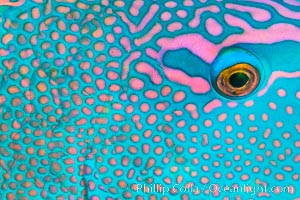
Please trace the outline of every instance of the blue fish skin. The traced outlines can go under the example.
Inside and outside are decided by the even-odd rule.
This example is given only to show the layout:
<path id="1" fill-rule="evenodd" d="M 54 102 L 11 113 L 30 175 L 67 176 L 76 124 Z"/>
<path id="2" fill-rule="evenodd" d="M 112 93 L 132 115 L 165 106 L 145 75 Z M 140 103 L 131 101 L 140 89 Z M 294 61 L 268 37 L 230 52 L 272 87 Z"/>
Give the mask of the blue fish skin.
<path id="1" fill-rule="evenodd" d="M 274 1 L 247 0 L 243 1 L 219 1 L 194 0 L 174 1 L 66 0 L 20 0 L 16 1 L 2 0 L 0 6 L 0 199 L 89 199 L 93 200 L 132 199 L 224 199 L 300 199 L 299 175 L 300 167 L 300 88 L 300 3 L 294 0 Z"/>

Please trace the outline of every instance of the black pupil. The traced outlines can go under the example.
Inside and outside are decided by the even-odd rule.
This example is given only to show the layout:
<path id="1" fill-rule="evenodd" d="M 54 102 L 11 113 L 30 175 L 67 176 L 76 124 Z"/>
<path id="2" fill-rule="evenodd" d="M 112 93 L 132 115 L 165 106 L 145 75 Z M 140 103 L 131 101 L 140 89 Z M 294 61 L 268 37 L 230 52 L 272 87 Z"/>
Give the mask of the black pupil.
<path id="1" fill-rule="evenodd" d="M 248 82 L 249 78 L 246 74 L 239 72 L 237 73 L 235 73 L 231 75 L 229 79 L 229 83 L 234 87 L 238 88 L 243 86 Z"/>

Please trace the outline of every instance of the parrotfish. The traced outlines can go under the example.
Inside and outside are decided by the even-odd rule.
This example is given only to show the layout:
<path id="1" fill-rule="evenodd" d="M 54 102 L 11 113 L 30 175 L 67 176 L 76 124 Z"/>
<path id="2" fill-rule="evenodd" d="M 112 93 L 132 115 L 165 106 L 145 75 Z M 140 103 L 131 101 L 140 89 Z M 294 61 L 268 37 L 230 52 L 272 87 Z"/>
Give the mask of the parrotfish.
<path id="1" fill-rule="evenodd" d="M 132 199 L 224 199 L 300 199 L 300 2 L 295 0 L 271 1 L 247 0 L 241 1 L 173 0 L 133 0 L 129 1 L 113 0 L 0 0 L 0 199 L 89 199 L 93 200 Z"/>

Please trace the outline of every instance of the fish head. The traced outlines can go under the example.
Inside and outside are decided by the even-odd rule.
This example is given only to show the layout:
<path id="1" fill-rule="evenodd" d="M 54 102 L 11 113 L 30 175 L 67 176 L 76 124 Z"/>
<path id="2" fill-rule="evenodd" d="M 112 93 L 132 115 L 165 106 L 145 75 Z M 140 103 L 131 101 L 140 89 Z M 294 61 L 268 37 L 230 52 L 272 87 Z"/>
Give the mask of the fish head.
<path id="1" fill-rule="evenodd" d="M 196 24 L 193 20 L 181 26 L 189 30 L 182 33 L 166 34 L 147 46 L 148 58 L 136 64 L 135 69 L 130 75 L 144 83 L 144 87 L 137 88 L 139 100 L 135 103 L 134 107 L 149 105 L 150 109 L 139 114 L 142 127 L 146 127 L 143 137 L 139 136 L 144 159 L 146 164 L 140 177 L 144 182 L 135 183 L 134 188 L 140 194 L 157 195 L 186 198 L 247 198 L 251 197 L 260 198 L 281 198 L 298 197 L 297 189 L 298 174 L 294 170 L 298 168 L 299 159 L 297 138 L 299 133 L 299 113 L 296 109 L 300 106 L 299 99 L 299 57 L 295 55 L 300 54 L 299 41 L 299 22 L 284 18 L 275 17 L 279 14 L 263 9 L 270 14 L 249 18 L 226 13 L 220 21 L 225 22 L 218 26 L 214 23 L 215 18 L 203 17 L 195 30 L 189 31 Z M 224 3 L 225 8 L 243 10 L 252 6 Z M 283 7 L 277 3 L 270 3 L 269 6 L 278 8 L 281 15 Z M 214 12 L 218 9 L 210 7 Z M 149 51 L 157 48 L 157 52 Z M 164 35 L 162 30 L 158 35 Z M 212 15 L 218 19 L 219 15 Z M 137 73 L 143 73 L 141 77 Z"/>
<path id="2" fill-rule="evenodd" d="M 299 2 L 290 0 L 281 2 L 252 0 L 242 1 L 154 1 L 115 1 L 35 0 L 30 1 L 0 1 L 0 25 L 1 31 L 0 64 L 0 175 L 0 199 L 50 199 L 54 198 L 69 199 L 221 199 L 295 199 L 300 197 L 299 180 L 300 143 L 298 139 L 300 132 L 299 114 L 300 102 L 300 46 L 300 28 Z"/>

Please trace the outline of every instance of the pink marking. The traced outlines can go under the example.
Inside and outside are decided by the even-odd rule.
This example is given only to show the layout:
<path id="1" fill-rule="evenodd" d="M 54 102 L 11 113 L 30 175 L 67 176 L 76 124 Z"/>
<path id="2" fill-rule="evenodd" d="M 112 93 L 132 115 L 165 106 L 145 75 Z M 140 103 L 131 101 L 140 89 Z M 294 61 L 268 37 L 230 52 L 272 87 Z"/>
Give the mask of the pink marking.
<path id="1" fill-rule="evenodd" d="M 257 8 L 253 7 L 245 6 L 231 3 L 227 3 L 225 6 L 226 8 L 235 10 L 241 12 L 246 12 L 250 13 L 250 14 L 254 20 L 261 22 L 267 21 L 271 19 L 271 15 L 270 12 L 264 9 Z"/>
<path id="2" fill-rule="evenodd" d="M 103 90 L 105 87 L 105 81 L 103 79 L 99 79 L 97 80 L 96 81 L 96 86 L 99 88 L 97 89 Z"/>
<path id="3" fill-rule="evenodd" d="M 140 31 L 144 29 L 144 28 L 148 23 L 154 16 L 159 9 L 159 6 L 157 4 L 153 4 L 149 9 L 148 13 L 145 15 L 141 22 L 138 26 L 135 25 L 129 20 L 124 12 L 117 12 L 117 14 L 121 17 L 122 21 L 128 25 L 131 33 L 135 33 Z"/>
<path id="4" fill-rule="evenodd" d="M 293 72 L 289 73 L 289 72 L 278 71 L 274 71 L 269 78 L 267 85 L 261 90 L 258 93 L 258 95 L 259 97 L 265 94 L 267 91 L 275 81 L 276 79 L 283 78 L 296 78 L 300 77 L 300 71 Z"/>
<path id="5" fill-rule="evenodd" d="M 255 119 L 255 115 L 254 114 L 250 114 L 249 116 L 249 120 L 254 121 Z"/>
<path id="6" fill-rule="evenodd" d="M 70 7 L 62 6 L 58 6 L 56 9 L 57 11 L 61 13 L 66 14 L 70 12 Z"/>
<path id="7" fill-rule="evenodd" d="M 107 77 L 111 80 L 115 80 L 119 78 L 119 77 L 118 73 L 117 73 L 113 71 L 108 71 L 107 73 Z M 91 81 L 91 78 L 90 79 Z"/>
<path id="8" fill-rule="evenodd" d="M 114 43 L 115 42 L 115 38 L 113 34 L 109 33 L 106 35 L 106 41 L 109 43 Z"/>
<path id="9" fill-rule="evenodd" d="M 156 104 L 156 108 L 155 106 L 156 110 L 163 111 L 167 108 L 169 107 L 169 103 L 167 102 L 163 102 Z"/>
<path id="10" fill-rule="evenodd" d="M 203 141 L 202 142 L 202 146 L 206 146 L 208 143 L 208 135 L 206 134 L 202 134 Z"/>
<path id="11" fill-rule="evenodd" d="M 178 36 L 174 38 L 162 38 L 157 41 L 157 44 L 163 48 L 159 54 L 159 58 L 158 58 L 160 62 L 164 53 L 169 50 L 174 50 L 184 48 L 188 49 L 193 53 L 208 63 L 212 63 L 215 58 L 222 47 L 218 46 L 217 46 L 204 38 L 204 37 L 198 34 L 192 34 L 187 34 Z"/>
<path id="12" fill-rule="evenodd" d="M 169 68 L 165 67 L 163 67 L 164 72 L 167 78 L 170 80 L 179 84 L 185 85 L 190 87 L 191 90 L 195 93 L 201 93 L 199 94 L 207 93 L 210 89 L 210 84 L 204 79 L 200 77 L 190 77 L 182 71 Z"/>
<path id="13" fill-rule="evenodd" d="M 146 48 L 146 54 L 153 59 L 157 59 L 158 58 L 158 54 L 154 49 L 150 48 Z"/>
<path id="14" fill-rule="evenodd" d="M 253 100 L 249 100 L 247 101 L 243 104 L 247 107 L 252 107 L 254 105 L 254 101 Z"/>
<path id="15" fill-rule="evenodd" d="M 115 47 L 113 47 L 109 49 L 109 53 L 111 57 L 121 57 L 122 55 L 122 54 L 121 50 Z"/>
<path id="16" fill-rule="evenodd" d="M 92 22 L 97 28 L 92 34 L 92 35 L 94 38 L 98 38 L 102 36 L 103 35 L 103 31 L 99 22 L 95 20 L 92 20 Z"/>
<path id="17" fill-rule="evenodd" d="M 127 106 L 125 110 L 127 111 L 125 112 L 129 114 L 132 113 L 134 111 L 134 107 L 132 105 L 128 105 L 130 106 Z M 127 98 L 126 95 L 128 94 L 124 93 L 121 95 L 121 99 L 124 101 L 128 99 Z M 125 96 L 125 100 L 124 98 Z"/>
<path id="18" fill-rule="evenodd" d="M 258 195 L 258 197 L 270 197 L 270 194 L 265 192 L 259 192 Z"/>
<path id="19" fill-rule="evenodd" d="M 176 13 L 178 17 L 183 18 L 185 18 L 187 16 L 187 12 L 184 10 L 178 10 Z"/>
<path id="20" fill-rule="evenodd" d="M 22 87 L 24 87 L 25 88 L 30 86 L 30 80 L 28 79 L 22 79 L 21 82 Z"/>
<path id="21" fill-rule="evenodd" d="M 197 132 L 199 130 L 197 125 L 193 125 L 190 127 L 190 131 L 193 132 Z"/>
<path id="22" fill-rule="evenodd" d="M 264 113 L 262 116 L 263 121 L 267 121 L 268 119 L 268 115 Z"/>
<path id="23" fill-rule="evenodd" d="M 91 190 L 95 190 L 96 188 L 96 186 L 94 182 L 90 181 L 89 184 L 89 189 Z M 99 198 L 95 196 L 94 197 L 93 195 L 92 200 L 99 200 Z"/>
<path id="24" fill-rule="evenodd" d="M 133 88 L 135 90 L 141 90 L 144 86 L 144 82 L 141 80 L 137 78 L 132 78 L 129 83 L 132 89 Z"/>
<path id="25" fill-rule="evenodd" d="M 79 65 L 82 70 L 86 70 L 90 68 L 90 62 L 84 61 L 79 64 Z"/>
<path id="26" fill-rule="evenodd" d="M 227 14 L 225 16 L 225 21 L 231 26 L 235 26 L 240 27 L 244 29 L 244 33 L 231 35 L 223 41 L 223 43 L 216 45 L 207 40 L 199 34 L 187 34 L 178 36 L 174 38 L 162 38 L 158 40 L 157 44 L 162 47 L 161 51 L 158 58 L 160 62 L 164 53 L 169 50 L 174 50 L 182 48 L 186 48 L 196 55 L 201 58 L 208 63 L 212 63 L 215 58 L 221 49 L 225 47 L 240 43 L 260 43 L 269 44 L 281 41 L 288 40 L 296 41 L 300 42 L 300 28 L 290 24 L 275 24 L 266 29 L 253 29 L 248 23 L 241 19 L 231 15 Z M 277 34 L 279 33 L 285 33 L 283 34 Z"/>
<path id="27" fill-rule="evenodd" d="M 294 194 L 296 190 L 297 189 L 293 186 L 291 185 L 287 186 L 289 187 L 289 192 L 290 194 Z M 296 198 L 298 199 L 294 199 L 296 200 L 300 200 L 300 198 Z"/>
<path id="28" fill-rule="evenodd" d="M 106 67 L 111 68 L 119 68 L 119 62 L 115 62 L 113 61 L 108 63 L 107 63 Z"/>
<path id="29" fill-rule="evenodd" d="M 162 83 L 162 77 L 160 75 L 152 66 L 145 62 L 141 62 L 136 65 L 136 70 L 140 73 L 142 73 L 148 75 L 153 83 L 157 85 Z"/>
<path id="30" fill-rule="evenodd" d="M 218 36 L 219 35 L 223 32 L 223 28 L 222 27 L 216 20 L 212 18 L 208 18 L 205 23 L 206 28 L 209 33 L 214 36 Z"/>
<path id="31" fill-rule="evenodd" d="M 184 0 L 184 3 L 183 1 L 184 6 L 193 6 L 194 4 L 195 3 L 191 0 Z"/>
<path id="32" fill-rule="evenodd" d="M 0 54 L 1 56 L 5 56 L 9 55 L 10 52 L 2 48 L 0 48 Z"/>
<path id="33" fill-rule="evenodd" d="M 53 98 L 55 104 L 58 105 L 60 104 L 59 94 L 57 89 L 52 89 L 51 91 Z"/>
<path id="34" fill-rule="evenodd" d="M 58 52 L 58 53 L 62 55 L 66 53 L 66 49 L 63 43 L 58 43 L 56 47 L 56 48 Z"/>
<path id="35" fill-rule="evenodd" d="M 294 19 L 295 19 L 299 20 L 300 18 L 300 14 L 299 12 L 295 12 L 281 5 L 281 4 L 274 1 L 269 1 L 253 0 L 245 0 L 251 2 L 263 3 L 271 6 L 281 15 L 287 18 Z"/>
<path id="36" fill-rule="evenodd" d="M 283 41 L 285 40 L 300 41 L 300 28 L 290 24 L 281 23 L 272 25 L 267 29 L 253 29 L 248 23 L 241 19 L 231 15 L 227 14 L 225 16 L 225 20 L 229 25 L 234 26 L 240 27 L 244 29 L 244 33 L 242 34 L 237 34 L 229 36 L 221 45 L 223 47 L 230 46 L 239 43 L 243 42 L 244 43 L 258 43 L 271 44 L 277 42 Z"/>
<path id="37" fill-rule="evenodd" d="M 156 91 L 152 90 L 148 90 L 145 92 L 145 96 L 149 99 L 154 99 L 158 97 L 158 93 Z"/>
<path id="38" fill-rule="evenodd" d="M 212 121 L 210 120 L 205 120 L 204 123 L 205 127 L 210 127 L 212 125 Z"/>
<path id="39" fill-rule="evenodd" d="M 222 106 L 222 102 L 218 99 L 215 99 L 209 102 L 209 103 L 205 105 L 204 109 L 203 109 L 205 113 L 209 113 L 216 108 L 220 107 Z"/>
<path id="40" fill-rule="evenodd" d="M 51 12 L 52 8 L 52 4 L 51 0 L 48 0 L 44 10 L 44 14 L 47 15 Z"/>
<path id="41" fill-rule="evenodd" d="M 179 91 L 175 93 L 173 97 L 174 102 L 180 102 L 184 100 L 186 95 L 185 94 L 183 91 Z"/>
<path id="42" fill-rule="evenodd" d="M 138 101 L 139 97 L 136 95 L 134 94 L 130 96 L 130 100 L 135 103 L 136 102 Z"/>
<path id="43" fill-rule="evenodd" d="M 186 110 L 190 112 L 197 112 L 197 107 L 193 104 L 189 103 L 191 104 L 187 104 L 185 107 Z"/>
<path id="44" fill-rule="evenodd" d="M 218 116 L 218 121 L 221 122 L 225 121 L 227 117 L 227 114 L 225 113 L 223 113 Z"/>
<path id="45" fill-rule="evenodd" d="M 241 118 L 239 114 L 236 114 L 234 118 L 235 118 L 236 122 L 240 127 L 242 124 Z"/>
<path id="46" fill-rule="evenodd" d="M 278 96 L 283 97 L 287 96 L 286 95 L 286 91 L 283 89 L 279 89 L 277 92 Z"/>
<path id="47" fill-rule="evenodd" d="M 86 115 L 91 115 L 92 114 L 91 110 L 85 107 L 82 109 L 82 112 Z"/>
<path id="48" fill-rule="evenodd" d="M 6 97 L 2 95 L 0 95 L 0 105 L 3 105 L 6 101 Z"/>
<path id="49" fill-rule="evenodd" d="M 300 99 L 300 92 L 297 92 L 296 95 L 297 98 Z"/>
<path id="50" fill-rule="evenodd" d="M 114 27 L 114 32 L 117 34 L 121 34 L 122 32 L 122 27 L 118 26 Z"/>
<path id="51" fill-rule="evenodd" d="M 236 102 L 228 102 L 227 105 L 228 107 L 233 108 L 237 106 L 239 104 Z"/>
<path id="52" fill-rule="evenodd" d="M 134 42 L 136 46 L 140 46 L 140 45 L 145 43 L 151 40 L 153 36 L 160 32 L 162 30 L 162 26 L 158 23 L 156 23 L 152 29 L 146 34 L 140 38 L 134 40 Z"/>
<path id="53" fill-rule="evenodd" d="M 131 6 L 129 11 L 131 15 L 136 16 L 138 16 L 140 8 L 144 5 L 144 1 L 135 1 L 131 4 L 133 5 Z"/>
<path id="54" fill-rule="evenodd" d="M 122 75 L 121 79 L 124 80 L 127 78 L 129 70 L 129 66 L 131 62 L 137 59 L 141 56 L 141 53 L 138 51 L 134 51 L 136 52 L 132 52 L 128 58 L 124 61 L 122 71 Z"/>
<path id="55" fill-rule="evenodd" d="M 150 114 L 148 118 L 147 119 L 147 123 L 150 124 L 150 125 L 155 123 L 157 119 L 157 116 L 154 114 Z"/>
<path id="56" fill-rule="evenodd" d="M 186 121 L 182 120 L 177 123 L 177 127 L 181 128 L 185 126 L 185 122 Z"/>
<path id="57" fill-rule="evenodd" d="M 122 37 L 120 41 L 120 43 L 128 53 L 129 52 L 131 51 L 131 47 L 130 42 L 128 37 Z"/>
<path id="58" fill-rule="evenodd" d="M 272 110 L 276 110 L 277 107 L 275 103 L 271 102 L 270 101 L 269 106 Z"/>
<path id="59" fill-rule="evenodd" d="M 26 104 L 24 108 L 25 109 L 27 113 L 33 113 L 34 111 L 34 106 L 31 104 Z M 20 125 L 15 121 L 14 122 L 13 127 L 14 125 L 16 126 L 13 128 L 18 129 L 21 127 L 18 126 L 18 127 L 15 125 Z M 14 123 L 16 122 L 17 124 Z"/>
<path id="60" fill-rule="evenodd" d="M 2 43 L 6 45 L 7 44 L 13 39 L 14 35 L 10 33 L 8 33 L 2 37 Z"/>
<path id="61" fill-rule="evenodd" d="M 68 66 L 66 70 L 65 70 L 69 76 L 74 77 L 75 75 L 75 70 L 74 66 Z"/>
<path id="62" fill-rule="evenodd" d="M 297 0 L 282 0 L 287 4 L 289 4 L 295 6 L 300 6 L 300 2 Z M 300 200 L 300 198 L 298 199 Z"/>
<path id="63" fill-rule="evenodd" d="M 286 112 L 289 114 L 293 114 L 293 108 L 291 106 L 287 106 L 286 108 Z"/>
<path id="64" fill-rule="evenodd" d="M 34 59 L 32 62 L 32 66 L 37 67 L 41 66 L 40 65 L 40 59 Z"/>
<path id="65" fill-rule="evenodd" d="M 297 162 L 295 163 L 300 162 L 300 154 L 296 155 L 294 158 L 294 162 Z"/>
<path id="66" fill-rule="evenodd" d="M 300 124 L 296 124 L 296 126 L 295 126 L 298 133 L 300 133 Z"/>
<path id="67" fill-rule="evenodd" d="M 73 32 L 78 32 L 79 30 L 79 26 L 76 24 L 72 24 L 71 27 L 70 27 Z"/>
<path id="68" fill-rule="evenodd" d="M 161 90 L 161 95 L 163 96 L 167 96 L 171 93 L 171 89 L 170 86 L 164 86 Z"/>
<path id="69" fill-rule="evenodd" d="M 197 107 L 193 104 L 187 104 L 185 107 L 186 110 L 189 111 L 193 119 L 197 119 L 199 116 L 199 115 L 197 111 Z"/>
<path id="70" fill-rule="evenodd" d="M 213 196 L 217 197 L 218 195 L 219 197 L 219 187 L 221 187 L 217 184 L 215 184 L 213 188 Z"/>
<path id="71" fill-rule="evenodd" d="M 65 39 L 66 42 L 71 43 L 76 43 L 77 41 L 77 36 L 69 34 L 67 35 L 66 35 L 64 39 Z"/>
<path id="72" fill-rule="evenodd" d="M 20 0 L 16 2 L 12 2 L 9 0 L 1 0 L 0 5 L 1 6 L 8 6 L 17 7 L 23 5 L 25 2 L 25 0 Z"/>
<path id="73" fill-rule="evenodd" d="M 207 11 L 214 13 L 216 13 L 220 12 L 219 6 L 218 8 L 216 5 L 212 5 L 210 6 L 209 6 L 197 9 L 195 12 L 195 15 L 193 19 L 189 22 L 189 26 L 192 28 L 193 28 L 197 27 L 200 23 L 200 18 L 201 14 Z"/>
<path id="74" fill-rule="evenodd" d="M 174 22 L 172 23 L 167 26 L 167 30 L 170 32 L 174 32 L 181 29 L 182 28 L 182 24 L 179 22 Z"/>
<path id="75" fill-rule="evenodd" d="M 173 1 L 170 1 L 165 3 L 165 7 L 170 8 L 175 8 L 177 5 L 177 3 Z"/>
<path id="76" fill-rule="evenodd" d="M 93 69 L 93 73 L 96 75 L 98 75 L 102 74 L 103 70 L 101 67 L 97 66 L 96 65 Z"/>
<path id="77" fill-rule="evenodd" d="M 72 146 L 73 147 L 69 147 L 67 151 L 68 151 L 69 154 L 76 155 L 77 153 L 77 149 L 76 148 Z"/>
<path id="78" fill-rule="evenodd" d="M 167 21 L 171 19 L 172 15 L 170 12 L 166 11 L 162 13 L 160 18 L 161 18 L 162 21 Z"/>
<path id="79" fill-rule="evenodd" d="M 142 105 L 141 103 L 140 110 L 143 112 L 148 112 L 150 107 L 149 108 L 149 104 L 145 103 L 143 103 Z"/>
<path id="80" fill-rule="evenodd" d="M 127 177 L 130 179 L 133 177 L 135 172 L 134 169 L 130 169 L 128 172 Z"/>
<path id="81" fill-rule="evenodd" d="M 95 18 L 96 17 L 92 14 L 87 14 L 83 21 L 82 20 L 81 25 L 83 25 L 89 22 Z M 108 24 L 111 25 L 110 21 L 111 22 L 113 22 L 117 19 L 114 17 L 107 17 L 105 21 L 107 26 Z"/>
<path id="82" fill-rule="evenodd" d="M 94 49 L 97 51 L 102 51 L 105 47 L 104 43 L 100 42 L 98 42 L 94 44 Z"/>
<path id="83" fill-rule="evenodd" d="M 44 23 L 46 22 L 42 22 L 41 24 L 40 22 L 39 31 L 42 32 L 46 30 L 48 30 L 48 26 Z"/>

